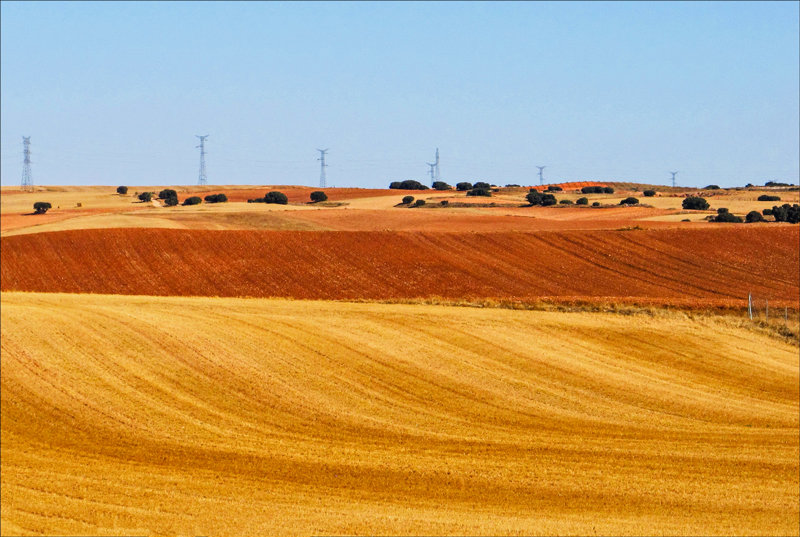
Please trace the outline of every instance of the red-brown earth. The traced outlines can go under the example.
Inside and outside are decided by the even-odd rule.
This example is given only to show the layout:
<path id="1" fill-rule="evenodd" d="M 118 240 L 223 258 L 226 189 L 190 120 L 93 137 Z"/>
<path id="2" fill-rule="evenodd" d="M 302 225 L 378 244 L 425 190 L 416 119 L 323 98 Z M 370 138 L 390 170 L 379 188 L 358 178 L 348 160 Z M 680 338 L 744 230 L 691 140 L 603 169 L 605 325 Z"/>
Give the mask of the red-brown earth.
<path id="1" fill-rule="evenodd" d="M 800 292 L 800 228 L 776 224 L 764 226 L 609 231 L 498 232 L 486 233 L 291 231 L 140 229 L 91 229 L 12 236 L 0 239 L 3 254 L 0 260 L 1 290 L 154 295 L 283 297 L 303 299 L 392 299 L 438 297 L 447 299 L 496 298 L 527 301 L 545 298 L 611 300 L 688 305 L 740 305 L 750 293 L 777 305 L 797 306 Z"/>

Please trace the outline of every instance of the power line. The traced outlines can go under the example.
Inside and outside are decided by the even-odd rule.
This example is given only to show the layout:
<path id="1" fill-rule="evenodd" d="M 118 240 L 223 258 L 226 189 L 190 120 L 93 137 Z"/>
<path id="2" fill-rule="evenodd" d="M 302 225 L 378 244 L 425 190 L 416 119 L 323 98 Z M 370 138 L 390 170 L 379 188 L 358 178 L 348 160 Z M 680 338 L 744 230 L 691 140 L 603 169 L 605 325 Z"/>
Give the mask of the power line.
<path id="1" fill-rule="evenodd" d="M 673 172 L 669 172 L 672 176 L 672 187 L 674 188 L 676 185 L 676 176 L 678 172 L 679 171 L 675 171 Z"/>

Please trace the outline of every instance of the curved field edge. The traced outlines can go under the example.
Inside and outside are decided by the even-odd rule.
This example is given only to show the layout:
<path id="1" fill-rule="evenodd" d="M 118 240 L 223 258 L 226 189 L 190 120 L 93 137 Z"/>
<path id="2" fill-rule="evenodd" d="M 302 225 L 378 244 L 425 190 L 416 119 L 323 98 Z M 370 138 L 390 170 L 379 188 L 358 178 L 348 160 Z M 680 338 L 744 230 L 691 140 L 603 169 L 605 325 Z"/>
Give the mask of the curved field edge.
<path id="1" fill-rule="evenodd" d="M 626 317 L 602 314 L 470 309 L 453 307 L 246 299 L 2 293 L 2 416 L 2 524 L 20 534 L 417 534 L 792 534 L 800 521 L 798 505 L 798 407 L 800 374 L 796 348 L 712 319 Z"/>
<path id="2" fill-rule="evenodd" d="M 800 252 L 797 226 L 741 227 L 725 229 L 543 232 L 451 233 L 134 229 L 75 230 L 0 238 L 0 285 L 3 291 L 17 291 L 159 295 L 281 297 L 306 299 L 501 298 L 532 300 L 542 297 L 585 297 L 616 301 L 649 299 L 687 305 L 741 305 L 749 294 L 778 306 L 796 306 L 800 300 Z"/>

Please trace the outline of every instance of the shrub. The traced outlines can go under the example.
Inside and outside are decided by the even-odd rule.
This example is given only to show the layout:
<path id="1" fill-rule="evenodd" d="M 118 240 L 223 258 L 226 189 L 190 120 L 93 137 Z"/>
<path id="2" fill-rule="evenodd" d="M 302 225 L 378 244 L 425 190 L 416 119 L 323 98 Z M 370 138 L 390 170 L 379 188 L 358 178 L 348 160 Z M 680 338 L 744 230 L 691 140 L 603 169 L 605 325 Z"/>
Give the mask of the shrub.
<path id="1" fill-rule="evenodd" d="M 555 185 L 549 185 L 546 190 L 548 192 L 558 192 L 563 191 L 562 187 Z"/>
<path id="2" fill-rule="evenodd" d="M 466 182 L 461 182 L 457 183 L 456 188 L 459 191 L 467 191 L 472 189 L 473 187 L 472 183 Z"/>
<path id="3" fill-rule="evenodd" d="M 696 196 L 690 196 L 683 199 L 682 204 L 683 209 L 690 210 L 705 210 L 709 208 L 709 204 L 704 198 Z"/>
<path id="4" fill-rule="evenodd" d="M 491 197 L 492 195 L 491 190 L 483 188 L 479 188 L 476 186 L 465 194 L 468 196 L 476 196 Z"/>
<path id="5" fill-rule="evenodd" d="M 322 191 L 314 191 L 310 193 L 310 198 L 311 202 L 315 202 L 314 203 L 327 201 L 328 198 L 326 194 Z"/>
<path id="6" fill-rule="evenodd" d="M 491 185 L 488 183 L 479 181 L 479 182 L 474 183 L 472 189 L 489 190 L 491 189 Z"/>
<path id="7" fill-rule="evenodd" d="M 405 204 L 412 204 L 415 198 L 414 197 L 409 195 L 410 196 L 404 196 L 402 199 L 402 203 Z"/>
<path id="8" fill-rule="evenodd" d="M 747 183 L 745 186 L 745 188 L 751 188 L 755 186 L 751 183 Z"/>
<path id="9" fill-rule="evenodd" d="M 214 194 L 205 196 L 204 200 L 208 203 L 218 203 L 227 202 L 227 196 L 223 193 L 218 194 Z"/>
<path id="10" fill-rule="evenodd" d="M 645 190 L 644 189 L 643 194 L 645 197 L 653 197 L 656 195 L 656 191 L 652 190 Z"/>
<path id="11" fill-rule="evenodd" d="M 447 206 L 449 205 L 449 201 L 447 200 L 442 200 L 441 202 L 440 200 L 440 205 L 443 206 Z"/>
<path id="12" fill-rule="evenodd" d="M 594 207 L 599 207 L 601 203 L 596 201 L 592 203 L 593 208 Z"/>
<path id="13" fill-rule="evenodd" d="M 581 188 L 581 193 L 586 194 L 599 193 L 603 193 L 603 187 L 597 186 L 586 186 Z"/>
<path id="14" fill-rule="evenodd" d="M 128 190 L 128 187 L 126 186 L 118 186 L 116 190 L 117 193 L 123 195 L 127 194 Z"/>
<path id="15" fill-rule="evenodd" d="M 793 185 L 791 185 L 786 183 L 770 181 L 765 182 L 765 186 L 770 187 L 788 187 Z"/>
<path id="16" fill-rule="evenodd" d="M 160 199 L 166 199 L 170 197 L 177 197 L 177 193 L 175 190 L 171 189 L 165 189 L 161 191 L 160 191 L 158 195 L 159 200 Z"/>
<path id="17" fill-rule="evenodd" d="M 745 216 L 745 221 L 748 223 L 760 222 L 764 222 L 765 220 L 761 214 L 757 211 L 751 211 Z"/>
<path id="18" fill-rule="evenodd" d="M 578 205 L 588 205 L 588 198 L 584 197 L 580 197 L 582 198 L 578 198 L 575 203 Z"/>
<path id="19" fill-rule="evenodd" d="M 718 214 L 727 213 L 729 212 L 729 209 L 724 207 L 720 207 L 722 208 L 718 208 L 717 211 Z"/>
<path id="20" fill-rule="evenodd" d="M 152 199 L 153 193 L 151 192 L 143 192 L 138 195 L 138 199 L 143 202 L 150 202 Z"/>
<path id="21" fill-rule="evenodd" d="M 712 218 L 714 222 L 742 223 L 744 219 L 731 213 L 727 209 L 718 211 L 717 217 Z"/>
<path id="22" fill-rule="evenodd" d="M 413 190 L 426 190 L 429 188 L 427 186 L 422 184 L 418 181 L 414 180 L 405 180 L 401 182 L 392 182 L 390 185 L 390 189 Z"/>
<path id="23" fill-rule="evenodd" d="M 759 202 L 760 201 L 770 201 L 768 202 L 775 201 L 781 201 L 781 199 L 779 196 L 767 195 L 762 195 L 757 198 Z"/>
<path id="24" fill-rule="evenodd" d="M 453 188 L 450 185 L 445 182 L 439 181 L 435 181 L 432 185 L 433 189 L 438 190 L 449 190 Z"/>
<path id="25" fill-rule="evenodd" d="M 283 193 L 278 191 L 269 191 L 265 196 L 265 203 L 281 204 L 288 205 L 288 200 L 287 196 Z"/>
<path id="26" fill-rule="evenodd" d="M 44 214 L 52 207 L 50 203 L 48 202 L 34 202 L 33 207 L 36 215 L 37 214 Z"/>
<path id="27" fill-rule="evenodd" d="M 517 188 L 521 186 L 517 184 L 516 184 L 506 184 L 505 187 L 508 188 Z"/>
<path id="28" fill-rule="evenodd" d="M 574 203 L 571 200 L 567 199 L 563 199 L 559 201 L 559 204 L 565 205 L 569 205 Z"/>
<path id="29" fill-rule="evenodd" d="M 265 198 L 256 198 L 254 199 L 248 199 L 247 202 L 250 203 L 264 203 L 266 202 Z"/>
<path id="30" fill-rule="evenodd" d="M 166 206 L 177 206 L 179 202 L 177 196 L 173 197 L 167 198 L 164 201 L 164 202 Z"/>
<path id="31" fill-rule="evenodd" d="M 785 204 L 781 206 L 774 206 L 771 210 L 776 222 L 800 223 L 800 205 L 796 204 L 793 205 Z"/>
<path id="32" fill-rule="evenodd" d="M 610 187 L 603 187 L 602 189 L 602 193 L 611 194 L 612 194 L 615 192 L 614 188 Z"/>
<path id="33" fill-rule="evenodd" d="M 426 203 L 426 201 L 421 199 L 417 199 L 414 204 L 415 208 L 416 207 L 424 206 Z"/>
<path id="34" fill-rule="evenodd" d="M 721 188 L 717 185 L 712 184 L 705 187 L 706 190 L 717 190 Z"/>
<path id="35" fill-rule="evenodd" d="M 620 201 L 619 205 L 635 205 L 639 203 L 638 199 L 634 197 L 629 197 Z"/>
<path id="36" fill-rule="evenodd" d="M 772 209 L 767 208 L 762 211 L 762 214 L 765 216 L 772 215 L 773 213 Z"/>
<path id="37" fill-rule="evenodd" d="M 202 202 L 201 198 L 197 196 L 191 196 L 193 197 L 186 198 L 183 203 L 184 206 L 201 204 Z"/>

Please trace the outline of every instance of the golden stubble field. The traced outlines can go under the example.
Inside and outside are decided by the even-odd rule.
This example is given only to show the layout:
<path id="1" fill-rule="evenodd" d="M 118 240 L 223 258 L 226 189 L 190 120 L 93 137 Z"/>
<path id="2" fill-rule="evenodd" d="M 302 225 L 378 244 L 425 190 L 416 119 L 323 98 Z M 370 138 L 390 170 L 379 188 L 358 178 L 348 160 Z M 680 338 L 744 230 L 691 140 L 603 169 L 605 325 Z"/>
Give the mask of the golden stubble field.
<path id="1" fill-rule="evenodd" d="M 798 534 L 799 411 L 798 347 L 728 318 L 665 313 L 652 317 L 430 306 L 249 299 L 2 293 L 2 525 L 4 534 L 282 535 L 343 534 Z"/>

